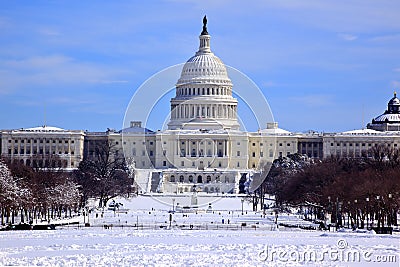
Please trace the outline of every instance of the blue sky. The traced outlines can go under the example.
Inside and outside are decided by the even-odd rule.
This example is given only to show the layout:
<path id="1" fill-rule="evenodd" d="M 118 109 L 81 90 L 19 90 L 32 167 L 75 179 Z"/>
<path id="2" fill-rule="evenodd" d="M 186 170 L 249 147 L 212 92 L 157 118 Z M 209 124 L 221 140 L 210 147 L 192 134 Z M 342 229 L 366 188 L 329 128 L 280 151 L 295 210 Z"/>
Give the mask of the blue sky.
<path id="1" fill-rule="evenodd" d="M 202 26 L 202 17 L 207 14 L 212 51 L 227 64 L 243 72 L 255 82 L 264 94 L 280 127 L 293 131 L 314 130 L 328 132 L 349 130 L 360 128 L 385 110 L 387 102 L 400 86 L 400 1 L 353 0 L 319 1 L 314 0 L 240 1 L 193 1 L 171 0 L 167 1 L 1 1 L 0 9 L 0 129 L 26 128 L 45 124 L 64 128 L 98 131 L 108 128 L 121 129 L 125 110 L 136 89 L 152 75 L 167 67 L 184 62 L 198 50 L 198 39 Z"/>

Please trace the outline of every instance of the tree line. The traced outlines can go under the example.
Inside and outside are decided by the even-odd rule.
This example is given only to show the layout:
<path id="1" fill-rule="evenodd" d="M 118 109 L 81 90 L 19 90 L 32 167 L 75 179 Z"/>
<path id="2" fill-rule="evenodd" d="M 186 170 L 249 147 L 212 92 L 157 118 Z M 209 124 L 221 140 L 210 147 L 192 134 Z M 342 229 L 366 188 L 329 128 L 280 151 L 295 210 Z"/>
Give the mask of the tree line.
<path id="1" fill-rule="evenodd" d="M 49 221 L 56 218 L 71 216 L 80 212 L 88 203 L 88 199 L 97 199 L 100 207 L 104 207 L 109 199 L 118 196 L 126 196 L 135 192 L 133 172 L 123 157 L 117 155 L 113 146 L 108 140 L 97 144 L 94 154 L 88 159 L 83 160 L 77 169 L 72 172 L 66 172 L 59 168 L 43 168 L 26 166 L 19 161 L 14 161 L 7 159 L 0 159 L 0 220 L 2 225 L 13 224 L 17 221 L 24 223 L 35 223 L 39 220 Z"/>
<path id="2" fill-rule="evenodd" d="M 346 158 L 331 157 L 327 159 L 314 161 L 299 155 L 292 155 L 289 160 L 279 159 L 275 161 L 268 175 L 259 191 L 275 195 L 278 206 L 300 206 L 307 207 L 315 218 L 323 219 L 327 214 L 331 214 L 331 220 L 341 226 L 345 220 L 349 226 L 363 228 L 369 226 L 379 227 L 397 225 L 397 215 L 400 204 L 400 151 L 394 148 L 378 145 L 369 151 L 372 157 Z"/>

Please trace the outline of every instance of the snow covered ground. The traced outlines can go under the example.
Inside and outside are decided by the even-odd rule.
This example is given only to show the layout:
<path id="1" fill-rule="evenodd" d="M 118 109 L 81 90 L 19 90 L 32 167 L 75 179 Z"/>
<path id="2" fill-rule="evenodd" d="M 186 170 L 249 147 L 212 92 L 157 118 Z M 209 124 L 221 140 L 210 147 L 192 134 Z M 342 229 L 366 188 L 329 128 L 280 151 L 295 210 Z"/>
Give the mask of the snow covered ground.
<path id="1" fill-rule="evenodd" d="M 230 198 L 212 202 L 212 211 L 207 212 L 208 204 L 193 213 L 174 213 L 171 218 L 167 210 L 172 210 L 172 199 L 165 199 L 161 201 L 146 197 L 141 197 L 128 200 L 116 200 L 124 204 L 119 212 L 108 210 L 93 210 L 89 216 L 90 228 L 74 225 L 59 227 L 54 231 L 8 231 L 0 232 L 0 266 L 156 266 L 300 266 L 304 265 L 321 266 L 399 266 L 400 235 L 378 235 L 368 232 L 349 232 L 303 231 L 280 227 L 276 229 L 274 214 L 269 213 L 265 214 L 252 212 L 249 205 L 244 203 L 244 213 L 241 215 L 241 198 Z M 311 224 L 302 220 L 300 215 L 280 214 L 277 221 L 295 224 Z M 68 220 L 81 222 L 89 220 L 82 216 Z"/>

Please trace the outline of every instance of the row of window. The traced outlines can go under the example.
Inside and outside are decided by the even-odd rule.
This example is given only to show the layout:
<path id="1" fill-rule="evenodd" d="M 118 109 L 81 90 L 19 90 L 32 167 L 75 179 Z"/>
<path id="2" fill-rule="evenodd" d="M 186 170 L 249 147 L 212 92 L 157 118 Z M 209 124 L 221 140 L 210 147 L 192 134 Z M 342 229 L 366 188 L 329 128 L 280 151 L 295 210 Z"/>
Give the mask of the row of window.
<path id="1" fill-rule="evenodd" d="M 226 183 L 233 183 L 235 182 L 235 178 L 234 177 L 228 178 L 230 177 L 224 177 L 224 179 L 221 179 L 219 175 L 216 176 L 213 181 L 211 176 L 209 175 L 206 176 L 206 179 L 203 179 L 203 176 L 202 175 L 198 175 L 196 178 L 192 175 L 189 175 L 187 179 L 182 175 L 179 176 L 179 179 L 176 178 L 174 174 L 169 177 L 169 181 L 175 183 L 173 182 L 178 182 L 182 183 L 186 182 L 193 183 L 196 181 L 198 182 L 196 183 L 203 183 L 203 180 L 205 180 L 206 183 L 216 182 L 220 182 L 224 181 Z"/>
<path id="2" fill-rule="evenodd" d="M 367 147 L 365 146 L 371 147 L 372 145 L 371 143 L 365 144 L 367 143 L 336 143 L 336 146 L 341 146 L 345 147 L 348 146 L 352 147 L 353 145 L 357 147 L 361 146 L 362 147 Z M 397 144 L 393 144 L 394 147 L 397 147 Z M 334 146 L 334 143 L 329 144 L 332 146 Z M 374 144 L 374 146 L 378 146 L 378 144 Z M 390 144 L 387 144 L 390 148 L 391 144 Z M 386 145 L 386 144 L 382 144 L 382 145 Z"/>
<path id="3" fill-rule="evenodd" d="M 45 151 L 42 149 L 37 150 L 35 149 L 31 151 L 32 150 L 26 149 L 26 150 L 22 148 L 19 151 L 16 147 L 14 150 L 10 149 L 8 149 L 8 154 L 11 155 L 11 154 L 18 155 L 31 155 L 31 154 L 35 155 L 37 154 L 42 155 L 47 154 L 45 155 L 50 155 L 50 151 L 49 150 L 45 150 Z M 74 151 L 71 151 L 70 153 L 67 151 L 59 151 L 58 152 L 59 155 L 64 154 L 68 154 L 74 155 Z M 52 151 L 51 155 L 52 154 L 55 155 L 56 153 L 56 151 Z M 12 153 L 13 152 L 15 153 Z"/>
<path id="4" fill-rule="evenodd" d="M 218 88 L 179 88 L 178 91 L 178 95 L 225 95 L 230 94 L 230 90 L 227 88 L 222 88 L 216 87 Z"/>
<path id="5" fill-rule="evenodd" d="M 69 142 L 69 140 L 63 140 L 55 139 L 51 140 L 47 139 L 38 139 L 40 140 L 35 139 L 31 140 L 32 139 L 28 139 L 27 138 L 26 143 L 38 143 L 39 140 L 39 143 L 63 143 L 68 144 Z M 8 143 L 14 143 L 16 144 L 21 143 L 21 144 L 25 143 L 25 139 L 13 139 L 15 140 L 10 139 L 9 138 Z M 74 144 L 74 140 L 70 140 L 72 141 L 70 143 Z"/>

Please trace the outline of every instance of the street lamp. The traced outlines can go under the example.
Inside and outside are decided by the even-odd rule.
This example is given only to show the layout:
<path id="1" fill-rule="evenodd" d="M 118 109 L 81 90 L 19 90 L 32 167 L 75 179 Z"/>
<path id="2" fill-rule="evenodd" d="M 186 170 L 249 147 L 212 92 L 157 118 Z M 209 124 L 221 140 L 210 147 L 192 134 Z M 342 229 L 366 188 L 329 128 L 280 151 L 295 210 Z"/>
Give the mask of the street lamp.
<path id="1" fill-rule="evenodd" d="M 172 198 L 173 206 L 172 204 L 173 210 L 174 213 L 175 209 L 174 211 L 175 208 L 175 204 L 174 204 L 175 202 L 175 198 Z"/>
<path id="2" fill-rule="evenodd" d="M 388 210 L 389 214 L 388 219 L 388 226 L 390 227 L 392 223 L 392 214 L 391 203 L 392 195 L 390 192 L 388 195 L 389 200 L 388 201 Z"/>
<path id="3" fill-rule="evenodd" d="M 354 200 L 355 206 L 356 215 L 355 213 L 356 227 L 358 228 L 359 227 L 358 214 L 358 209 L 356 205 L 357 205 L 358 200 L 356 199 Z"/>
<path id="4" fill-rule="evenodd" d="M 367 217 L 366 215 L 367 223 L 367 228 L 368 230 L 369 216 L 369 197 L 367 197 L 366 200 L 366 207 Z"/>
<path id="5" fill-rule="evenodd" d="M 241 201 L 241 203 L 242 215 L 244 215 L 243 210 L 244 198 L 242 198 Z"/>

